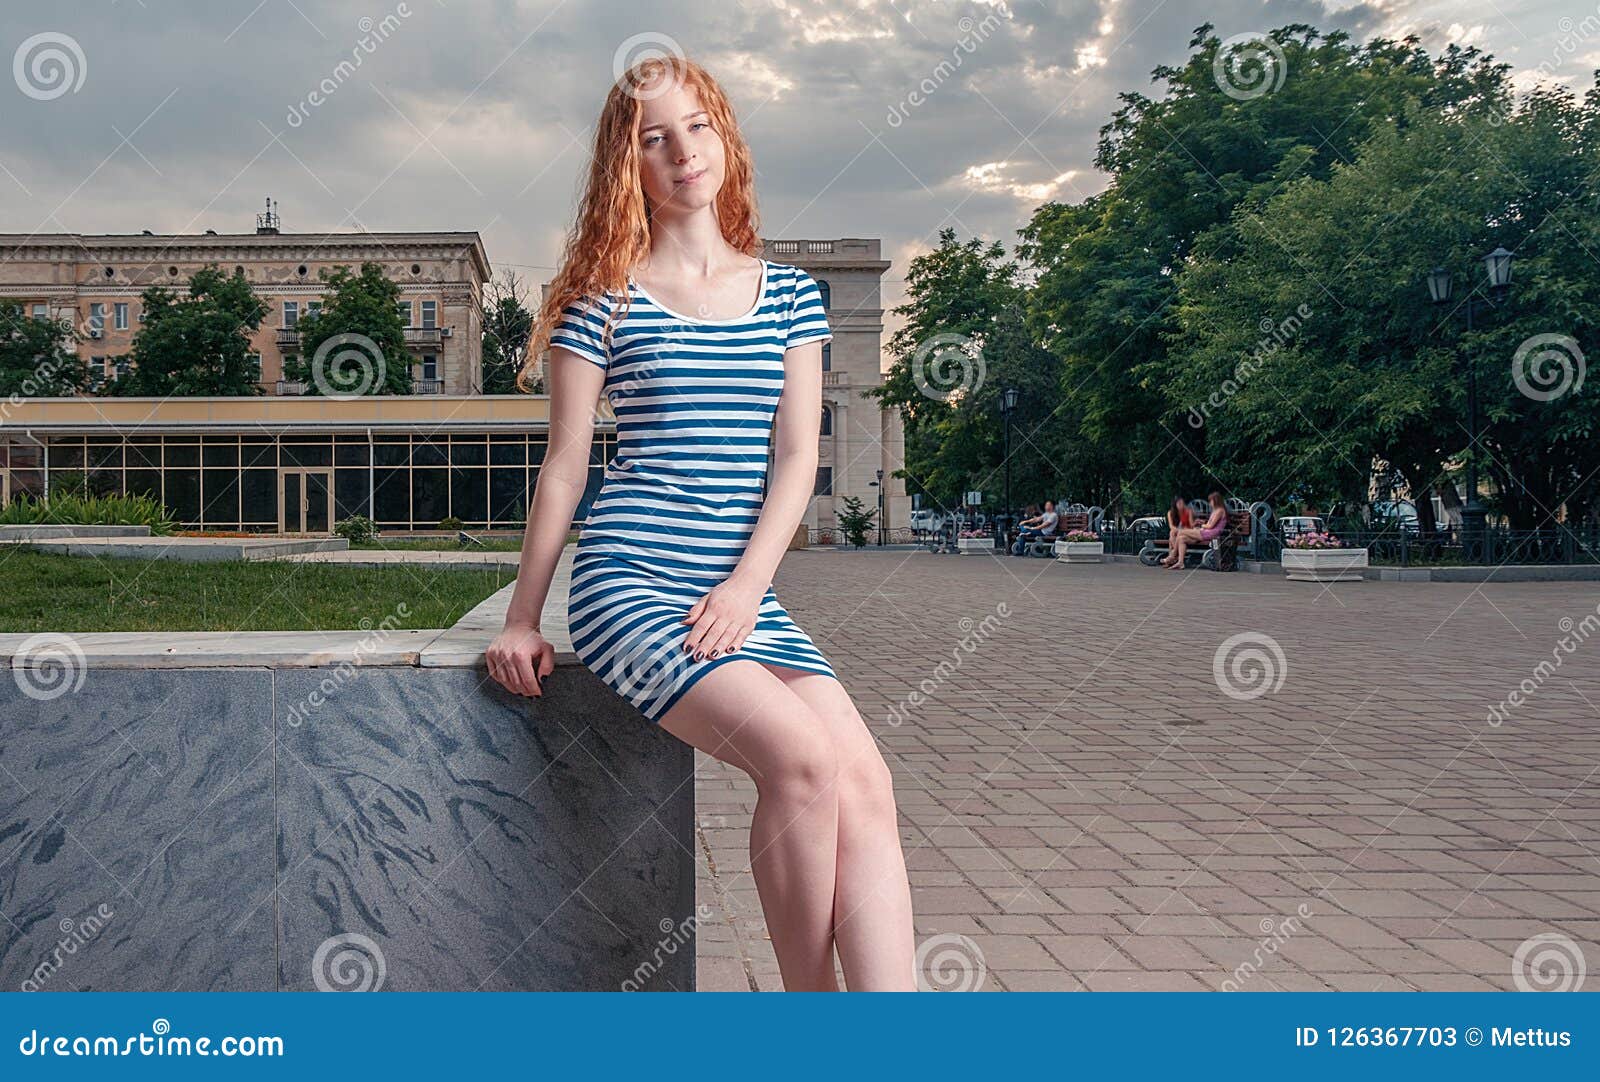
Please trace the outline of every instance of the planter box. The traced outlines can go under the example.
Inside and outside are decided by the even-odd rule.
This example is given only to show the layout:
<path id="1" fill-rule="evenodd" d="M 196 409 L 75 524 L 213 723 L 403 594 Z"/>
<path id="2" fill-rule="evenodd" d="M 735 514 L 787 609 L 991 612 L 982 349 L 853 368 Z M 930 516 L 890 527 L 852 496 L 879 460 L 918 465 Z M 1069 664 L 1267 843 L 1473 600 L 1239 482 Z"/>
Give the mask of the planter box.
<path id="1" fill-rule="evenodd" d="M 1053 547 L 1057 560 L 1072 563 L 1101 563 L 1104 555 L 1104 543 L 1100 541 L 1088 542 L 1070 542 L 1058 540 Z"/>
<path id="2" fill-rule="evenodd" d="M 995 543 L 993 537 L 965 537 L 957 539 L 957 547 L 960 554 L 979 553 L 995 554 Z"/>
<path id="3" fill-rule="evenodd" d="M 1369 554 L 1366 548 L 1306 549 L 1286 548 L 1282 549 L 1282 565 L 1289 580 L 1320 582 L 1357 581 L 1362 579 L 1369 562 Z"/>

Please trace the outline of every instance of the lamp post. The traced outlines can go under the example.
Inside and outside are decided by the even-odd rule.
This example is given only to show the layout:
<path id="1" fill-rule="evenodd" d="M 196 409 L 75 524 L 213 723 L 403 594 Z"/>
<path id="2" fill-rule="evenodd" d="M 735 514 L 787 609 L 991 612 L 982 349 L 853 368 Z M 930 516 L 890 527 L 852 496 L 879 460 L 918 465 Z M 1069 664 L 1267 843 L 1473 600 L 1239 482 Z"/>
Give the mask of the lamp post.
<path id="1" fill-rule="evenodd" d="M 1009 547 L 1009 538 L 1008 534 L 1012 519 L 1011 456 L 1011 433 L 1012 419 L 1020 397 L 1020 391 L 1014 387 L 1006 387 L 1002 393 L 1002 409 L 1005 431 L 1004 444 L 1005 490 L 1004 496 L 1005 510 L 1000 527 L 1002 534 L 1002 544 Z"/>
<path id="2" fill-rule="evenodd" d="M 1475 553 L 1480 560 L 1486 557 L 1485 547 L 1487 512 L 1479 497 L 1477 458 L 1480 433 L 1476 363 L 1469 357 L 1467 364 L 1467 383 L 1469 444 L 1467 460 L 1467 478 L 1468 498 L 1462 510 L 1463 540 L 1470 554 Z M 1462 302 L 1468 334 L 1472 333 L 1476 314 L 1483 308 L 1492 308 L 1505 302 L 1509 294 L 1512 253 L 1502 246 L 1483 257 L 1489 286 L 1489 297 L 1481 297 L 1475 288 Z M 1452 290 L 1452 274 L 1446 267 L 1435 267 L 1426 278 L 1431 301 L 1437 306 L 1450 302 Z"/>
<path id="3" fill-rule="evenodd" d="M 876 480 L 867 484 L 878 489 L 877 498 L 878 511 L 877 522 L 878 546 L 882 548 L 886 544 L 885 536 L 884 513 L 885 504 L 883 480 L 884 471 L 880 468 L 876 470 Z"/>

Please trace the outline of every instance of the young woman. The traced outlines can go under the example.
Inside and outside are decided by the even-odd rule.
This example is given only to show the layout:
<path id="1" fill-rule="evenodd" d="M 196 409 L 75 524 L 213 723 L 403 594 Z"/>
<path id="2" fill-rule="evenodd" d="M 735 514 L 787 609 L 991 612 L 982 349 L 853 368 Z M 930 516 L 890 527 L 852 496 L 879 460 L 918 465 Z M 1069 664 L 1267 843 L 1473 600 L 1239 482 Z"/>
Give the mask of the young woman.
<path id="1" fill-rule="evenodd" d="M 831 338 L 817 284 L 804 270 L 760 259 L 751 157 L 722 89 L 699 65 L 672 56 L 642 61 L 611 89 L 602 110 L 578 221 L 537 318 L 529 359 L 549 348 L 550 444 L 535 485 L 519 572 L 503 630 L 488 650 L 489 673 L 513 692 L 536 696 L 555 665 L 539 624 L 549 585 L 586 482 L 597 398 L 604 391 L 617 419 L 618 445 L 576 546 L 568 605 L 570 636 L 579 659 L 649 719 L 696 748 L 749 774 L 758 792 L 750 836 L 751 868 L 786 990 L 836 990 L 835 949 L 850 990 L 915 990 L 916 978 L 911 902 L 890 775 L 872 735 L 825 657 L 774 596 L 771 580 L 812 496 L 818 459 L 821 406 L 821 343 Z"/>
<path id="2" fill-rule="evenodd" d="M 1220 491 L 1214 491 L 1209 494 L 1210 512 L 1203 526 L 1183 528 L 1174 533 L 1169 545 L 1173 551 L 1173 562 L 1168 569 L 1183 569 L 1188 545 L 1193 544 L 1208 544 L 1226 531 L 1228 521 L 1225 501 Z"/>
<path id="3" fill-rule="evenodd" d="M 1193 515 L 1184 499 L 1176 494 L 1166 516 L 1169 528 L 1169 554 L 1161 560 L 1162 565 L 1171 568 L 1174 563 L 1178 531 L 1193 527 Z"/>

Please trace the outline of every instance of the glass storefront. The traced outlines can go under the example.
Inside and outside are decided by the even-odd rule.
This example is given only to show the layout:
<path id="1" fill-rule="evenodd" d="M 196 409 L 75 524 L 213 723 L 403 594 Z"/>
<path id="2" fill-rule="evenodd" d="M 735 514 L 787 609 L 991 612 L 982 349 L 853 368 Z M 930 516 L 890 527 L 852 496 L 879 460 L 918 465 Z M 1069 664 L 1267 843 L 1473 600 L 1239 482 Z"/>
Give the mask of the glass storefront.
<path id="1" fill-rule="evenodd" d="M 436 529 L 445 517 L 458 518 L 466 529 L 523 528 L 531 492 L 547 446 L 545 433 L 430 433 L 385 433 L 363 434 L 47 435 L 48 451 L 36 444 L 0 443 L 0 477 L 5 478 L 8 499 L 23 491 L 41 494 L 47 465 L 51 486 L 70 485 L 83 478 L 92 493 L 145 493 L 161 501 L 182 528 L 267 532 L 325 532 L 333 522 L 359 513 L 370 517 L 382 531 Z M 599 432 L 591 449 L 588 485 L 575 517 L 581 522 L 603 478 L 604 464 L 615 451 L 615 433 Z"/>

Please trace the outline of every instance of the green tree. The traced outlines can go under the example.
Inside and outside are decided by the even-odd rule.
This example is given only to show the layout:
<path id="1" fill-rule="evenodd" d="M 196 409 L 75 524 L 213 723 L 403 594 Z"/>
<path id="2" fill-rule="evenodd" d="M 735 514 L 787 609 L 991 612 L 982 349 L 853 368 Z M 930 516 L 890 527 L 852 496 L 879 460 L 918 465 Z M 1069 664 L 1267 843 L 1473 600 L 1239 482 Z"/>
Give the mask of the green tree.
<path id="1" fill-rule="evenodd" d="M 506 270 L 492 280 L 485 289 L 482 307 L 482 391 L 486 394 L 519 394 L 515 385 L 516 374 L 525 362 L 534 317 L 526 305 L 527 291 L 513 271 Z M 542 380 L 536 380 L 531 393 L 543 393 Z"/>
<path id="2" fill-rule="evenodd" d="M 860 498 L 852 495 L 842 497 L 843 508 L 837 516 L 840 527 L 853 547 L 860 548 L 866 544 L 868 532 L 874 527 L 877 514 L 877 508 L 867 509 Z"/>
<path id="3" fill-rule="evenodd" d="M 28 315 L 20 304 L 0 300 L 0 395 L 30 397 L 73 395 L 89 383 L 86 360 L 69 350 L 75 339 L 70 320 L 35 319 Z"/>
<path id="4" fill-rule="evenodd" d="M 1200 411 L 1207 462 L 1240 494 L 1277 500 L 1296 491 L 1320 504 L 1364 501 L 1374 467 L 1383 463 L 1404 475 L 1427 527 L 1433 489 L 1450 482 L 1469 445 L 1465 393 L 1467 366 L 1477 366 L 1484 430 L 1479 465 L 1494 482 L 1491 502 L 1518 528 L 1546 525 L 1563 504 L 1574 517 L 1593 513 L 1600 465 L 1600 394 L 1578 378 L 1586 356 L 1600 351 L 1600 265 L 1573 254 L 1600 250 L 1600 119 L 1595 91 L 1582 104 L 1563 93 L 1545 90 L 1511 111 L 1443 113 L 1416 105 L 1402 121 L 1380 129 L 1330 179 L 1298 178 L 1258 209 L 1239 208 L 1229 232 L 1204 236 L 1178 280 L 1180 297 L 1166 354 L 1145 366 L 1141 377 L 1164 390 L 1168 424 Z M 1487 285 L 1481 256 L 1500 245 L 1516 253 L 1510 302 L 1479 316 L 1470 335 L 1460 314 L 1430 305 L 1424 283 L 1431 267 L 1443 265 L 1456 275 L 1452 310 Z M 1525 362 L 1520 386 L 1512 363 L 1520 346 L 1541 336 L 1554 341 L 1544 362 Z"/>
<path id="5" fill-rule="evenodd" d="M 351 396 L 412 393 L 411 356 L 405 346 L 403 322 L 399 314 L 399 289 L 377 262 L 364 262 L 356 274 L 345 266 L 320 273 L 327 289 L 321 311 L 303 316 L 297 322 L 300 339 L 300 354 L 285 364 L 285 377 L 305 384 L 308 395 Z"/>
<path id="6" fill-rule="evenodd" d="M 1130 501 L 1160 506 L 1175 486 L 1193 490 L 1206 479 L 1207 434 L 1171 425 L 1162 381 L 1170 369 L 1162 362 L 1173 337 L 1178 280 L 1202 236 L 1208 239 L 1208 257 L 1225 259 L 1245 245 L 1235 234 L 1238 209 L 1257 207 L 1290 182 L 1324 179 L 1375 132 L 1421 112 L 1489 111 L 1506 103 L 1505 69 L 1474 49 L 1451 48 L 1433 58 L 1413 38 L 1353 44 L 1342 31 L 1325 35 L 1306 25 L 1291 25 L 1272 31 L 1255 48 L 1258 56 L 1274 55 L 1269 67 L 1256 69 L 1268 92 L 1244 89 L 1228 75 L 1247 61 L 1245 49 L 1221 41 L 1207 24 L 1196 31 L 1186 65 L 1154 70 L 1165 91 L 1157 98 L 1130 91 L 1102 133 L 1096 164 L 1112 177 L 1105 192 L 1075 205 L 1043 205 L 1023 231 L 1019 253 L 1038 276 L 1030 301 L 1030 323 L 1043 345 L 1063 358 L 1065 405 L 1102 453 L 1120 456 L 1119 475 L 1128 479 Z"/>
<path id="7" fill-rule="evenodd" d="M 133 339 L 129 367 L 106 386 L 106 393 L 117 395 L 162 396 L 240 396 L 261 394 L 250 335 L 258 330 L 269 309 L 239 270 L 227 276 L 214 263 L 195 271 L 189 282 L 187 294 L 181 297 L 163 286 L 150 287 L 141 296 L 144 319 Z"/>

